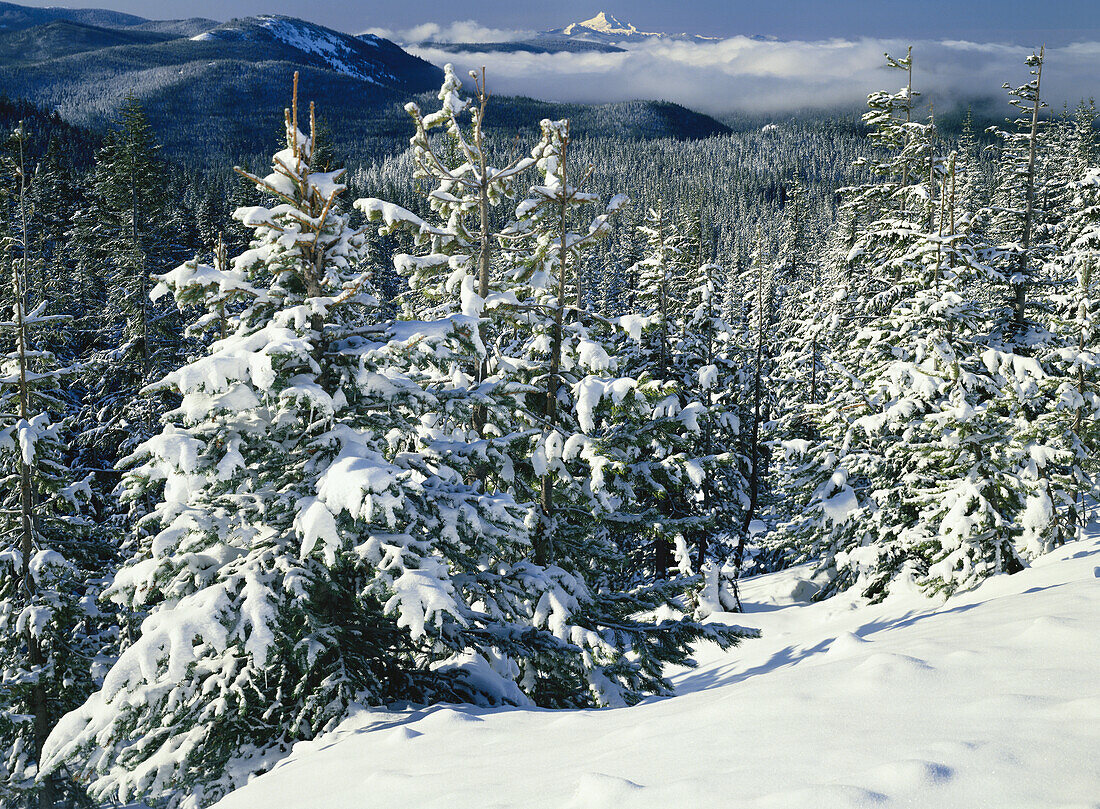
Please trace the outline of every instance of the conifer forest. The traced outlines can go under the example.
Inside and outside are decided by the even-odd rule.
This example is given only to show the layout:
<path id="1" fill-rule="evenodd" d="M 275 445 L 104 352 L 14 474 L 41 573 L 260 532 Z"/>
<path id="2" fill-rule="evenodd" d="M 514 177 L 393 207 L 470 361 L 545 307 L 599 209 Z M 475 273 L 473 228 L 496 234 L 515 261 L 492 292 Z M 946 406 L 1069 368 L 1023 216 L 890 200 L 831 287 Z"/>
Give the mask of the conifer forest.
<path id="1" fill-rule="evenodd" d="M 1100 145 L 1094 102 L 1047 97 L 1048 53 L 1039 47 L 988 93 L 1011 115 L 953 107 L 923 89 L 920 45 L 887 54 L 862 112 L 713 124 L 640 102 L 571 109 L 496 93 L 494 70 L 423 65 L 435 90 L 401 86 L 374 112 L 379 130 L 360 134 L 312 65 L 273 72 L 248 136 L 214 131 L 226 118 L 169 128 L 166 108 L 127 90 L 89 118 L 35 93 L 30 62 L 0 66 L 0 570 L 0 808 L 181 809 L 264 807 L 1092 806 L 1097 797 L 1100 532 Z M 790 775 L 810 792 L 738 785 L 739 757 L 765 770 L 829 747 L 830 732 L 862 736 L 871 749 L 842 776 Z M 815 709 L 828 716 L 801 749 L 770 735 Z M 874 755 L 928 711 L 928 735 L 882 763 Z M 111 52 L 191 41 L 135 27 Z M 421 769 L 386 770 L 390 755 L 423 762 Z M 601 12 L 589 29 L 620 31 Z M 1016 790 L 1028 771 L 1043 784 Z M 828 714 L 820 701 L 852 698 Z"/>

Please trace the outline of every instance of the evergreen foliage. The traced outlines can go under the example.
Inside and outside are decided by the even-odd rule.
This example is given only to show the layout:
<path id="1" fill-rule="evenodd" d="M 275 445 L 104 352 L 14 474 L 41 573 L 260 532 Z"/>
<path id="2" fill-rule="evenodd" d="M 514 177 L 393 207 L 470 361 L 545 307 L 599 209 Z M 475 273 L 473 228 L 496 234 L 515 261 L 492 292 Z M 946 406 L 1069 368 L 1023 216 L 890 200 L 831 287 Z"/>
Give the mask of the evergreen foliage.
<path id="1" fill-rule="evenodd" d="M 262 769 L 295 742 L 331 730 L 355 705 L 445 701 L 572 706 L 630 704 L 650 693 L 669 693 L 664 665 L 689 663 L 689 643 L 706 638 L 728 647 L 747 634 L 741 629 L 638 617 L 666 600 L 665 591 L 624 591 L 586 582 L 594 552 L 546 513 L 554 535 L 553 560 L 529 544 L 530 510 L 513 496 L 524 490 L 485 489 L 469 475 L 475 433 L 446 428 L 458 399 L 443 368 L 457 370 L 484 355 L 476 315 L 452 313 L 428 322 L 386 320 L 364 259 L 365 238 L 340 210 L 341 173 L 314 170 L 314 139 L 298 130 L 296 102 L 287 114 L 287 143 L 264 178 L 242 172 L 267 198 L 235 214 L 256 232 L 251 246 L 230 262 L 188 262 L 161 277 L 157 295 L 171 290 L 181 307 L 202 306 L 196 330 L 212 326 L 218 336 L 194 359 L 156 384 L 183 397 L 161 430 L 124 459 L 126 501 L 146 499 L 156 504 L 135 526 L 134 555 L 118 572 L 107 594 L 121 609 L 147 615 L 96 694 L 57 725 L 47 752 L 49 772 L 76 760 L 98 799 L 165 796 L 172 806 L 204 806 L 227 792 L 241 772 Z M 536 154 L 546 173 L 544 200 L 566 200 L 577 192 L 557 180 L 567 125 L 546 123 Z M 411 215 L 369 199 L 362 207 L 401 219 Z M 519 234 L 551 252 L 537 225 Z M 440 98 L 454 114 L 462 109 L 446 84 Z M 600 502 L 574 483 L 565 498 Z M 584 243 L 560 234 L 569 251 Z"/>
<path id="2" fill-rule="evenodd" d="M 18 127 L 7 144 L 4 156 L 5 192 L 12 197 L 11 215 L 0 222 L 3 289 L 0 296 L 0 451 L 0 667 L 4 672 L 0 685 L 0 804 L 15 807 L 48 807 L 80 801 L 81 793 L 64 771 L 38 778 L 46 738 L 61 714 L 77 706 L 93 689 L 93 665 L 110 633 L 95 602 L 97 587 L 112 555 L 86 514 L 91 488 L 70 469 L 62 381 L 72 370 L 62 366 L 48 347 L 51 334 L 68 317 L 50 313 L 51 301 L 40 298 L 32 307 L 31 279 L 43 276 L 44 260 L 33 252 L 34 186 L 43 175 L 31 176 L 26 155 L 27 137 Z"/>

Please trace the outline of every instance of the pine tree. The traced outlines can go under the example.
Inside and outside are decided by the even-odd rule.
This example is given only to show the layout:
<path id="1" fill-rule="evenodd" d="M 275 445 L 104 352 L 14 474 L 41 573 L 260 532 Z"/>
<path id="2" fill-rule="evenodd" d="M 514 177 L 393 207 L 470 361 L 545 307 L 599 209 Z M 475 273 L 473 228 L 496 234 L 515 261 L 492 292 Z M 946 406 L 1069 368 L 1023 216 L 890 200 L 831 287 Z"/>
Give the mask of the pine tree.
<path id="1" fill-rule="evenodd" d="M 985 235 L 986 220 L 990 212 L 992 189 L 992 180 L 987 169 L 988 160 L 983 160 L 983 152 L 973 128 L 972 110 L 968 108 L 959 142 L 956 176 L 957 195 L 955 214 L 959 229 L 969 229 L 976 241 L 981 243 Z"/>
<path id="2" fill-rule="evenodd" d="M 1032 79 L 1022 86 L 1003 85 L 1011 97 L 1010 103 L 1020 110 L 1020 117 L 1011 122 L 1013 129 L 990 129 L 1002 144 L 997 169 L 997 185 L 993 201 L 992 231 L 995 238 L 994 251 L 990 262 L 1001 274 L 1010 294 L 1001 326 L 1001 338 L 1008 349 L 1020 348 L 1025 351 L 1034 338 L 1028 334 L 1029 324 L 1027 316 L 1029 288 L 1040 280 L 1042 265 L 1050 248 L 1036 239 L 1045 213 L 1040 206 L 1042 195 L 1039 154 L 1042 124 L 1040 113 L 1044 106 L 1041 96 L 1041 83 L 1044 52 L 1041 48 L 1039 54 L 1033 54 L 1026 60 Z"/>
<path id="3" fill-rule="evenodd" d="M 849 272 L 848 263 L 856 237 L 856 213 L 849 207 L 834 224 L 820 259 L 816 259 L 805 235 L 797 236 L 805 226 L 790 220 L 803 215 L 797 204 L 789 205 L 783 251 L 778 260 L 779 274 L 790 283 L 780 314 L 781 325 L 775 329 L 776 354 L 771 382 L 775 400 L 774 428 L 768 444 L 773 460 L 771 483 L 776 498 L 788 498 L 799 489 L 801 477 L 806 471 L 800 454 L 824 438 L 816 416 L 827 408 L 833 393 L 834 356 L 843 353 L 849 336 L 841 326 L 842 291 Z M 761 515 L 766 524 L 785 519 L 786 503 L 776 501 Z M 802 272 L 791 272 L 801 264 Z"/>
<path id="4" fill-rule="evenodd" d="M 425 116 L 414 102 L 405 106 L 417 130 L 411 141 L 416 179 L 435 183 L 427 196 L 430 208 L 440 221 L 432 226 L 413 214 L 384 201 L 365 201 L 360 207 L 369 217 L 385 220 L 388 233 L 403 228 L 413 233 L 419 246 L 428 247 L 428 254 L 418 259 L 411 256 L 397 257 L 398 269 L 408 276 L 410 288 L 430 306 L 410 310 L 409 315 L 428 316 L 456 311 L 455 300 L 466 276 L 474 278 L 474 285 L 466 291 L 484 299 L 491 293 L 492 247 L 498 236 L 491 218 L 491 208 L 514 196 L 515 178 L 534 164 L 530 158 L 515 160 L 502 169 L 490 166 L 483 128 L 489 99 L 484 74 L 479 79 L 475 73 L 476 104 L 460 97 L 461 83 L 448 63 L 438 97 L 442 104 L 440 111 Z M 440 154 L 432 142 L 433 129 L 442 128 L 452 154 Z M 469 132 L 465 132 L 461 121 L 464 114 L 469 116 Z"/>
<path id="5" fill-rule="evenodd" d="M 871 94 L 864 120 L 872 129 L 872 140 L 880 151 L 874 160 L 856 162 L 869 170 L 872 181 L 845 191 L 840 242 L 849 247 L 836 280 L 835 346 L 830 353 L 829 395 L 819 407 L 807 407 L 814 423 L 806 426 L 806 439 L 787 439 L 783 449 L 791 465 L 785 479 L 805 504 L 803 511 L 779 530 L 780 543 L 791 543 L 797 559 L 818 558 L 826 577 L 821 596 L 858 584 L 866 594 L 881 596 L 906 556 L 891 552 L 901 523 L 897 513 L 901 491 L 893 446 L 905 443 L 905 419 L 892 406 L 905 395 L 890 380 L 898 358 L 894 346 L 908 341 L 907 325 L 920 317 L 910 306 L 910 296 L 930 283 L 926 266 L 929 243 L 940 250 L 936 232 L 937 194 L 942 167 L 933 150 L 934 127 L 913 121 L 916 94 L 911 83 L 913 61 L 911 48 L 905 59 L 887 58 L 889 67 L 905 72 L 910 81 L 899 92 Z"/>
<path id="6" fill-rule="evenodd" d="M 748 482 L 745 475 L 751 464 L 742 449 L 741 422 L 739 407 L 746 385 L 743 367 L 744 347 L 739 343 L 734 328 L 721 317 L 718 284 L 726 272 L 725 268 L 710 262 L 702 262 L 687 277 L 686 313 L 674 353 L 679 381 L 685 400 L 699 402 L 705 409 L 700 433 L 693 442 L 690 453 L 703 471 L 703 480 L 696 490 L 689 490 L 698 518 L 694 528 L 696 569 L 702 571 L 709 560 L 722 560 L 730 555 L 745 523 L 744 514 L 749 507 Z"/>
<path id="7" fill-rule="evenodd" d="M 877 493 L 879 531 L 874 558 L 868 549 L 861 560 L 870 578 L 880 578 L 867 589 L 876 594 L 886 591 L 888 577 L 908 574 L 924 587 L 949 592 L 970 587 L 992 572 L 1015 572 L 1025 564 L 1016 543 L 1024 486 L 1019 467 L 1019 451 L 1011 439 L 1014 402 L 1001 392 L 1013 383 L 1017 365 L 1010 370 L 998 364 L 996 354 L 985 347 L 987 324 L 983 302 L 972 294 L 993 275 L 966 232 L 955 232 L 949 208 L 957 155 L 953 152 L 946 161 L 937 159 L 940 210 L 933 231 L 922 235 L 910 273 L 907 300 L 891 312 L 887 342 L 900 346 L 899 357 L 882 368 L 880 385 L 890 405 L 883 415 L 890 432 L 901 437 L 887 447 L 887 465 L 898 477 L 897 483 Z"/>
<path id="8" fill-rule="evenodd" d="M 488 169 L 494 179 L 490 204 L 513 197 L 512 182 L 503 182 L 537 162 L 544 178 L 518 206 L 516 220 L 492 236 L 503 246 L 486 286 L 475 291 L 470 257 L 483 242 L 460 237 L 460 199 L 445 160 L 421 154 L 420 165 L 432 166 L 439 187 L 428 190 L 429 198 L 454 202 L 454 208 L 440 207 L 447 224 L 427 223 L 405 209 L 375 198 L 357 204 L 388 231 L 403 226 L 419 234 L 425 255 L 394 258 L 412 280 L 429 267 L 456 267 L 432 288 L 436 306 L 477 318 L 482 353 L 461 362 L 428 362 L 436 393 L 448 401 L 435 425 L 438 432 L 471 440 L 450 453 L 474 461 L 468 475 L 491 491 L 506 492 L 522 503 L 537 503 L 541 516 L 531 515 L 535 561 L 581 582 L 591 598 L 577 604 L 576 621 L 594 627 L 614 625 L 621 630 L 612 644 L 590 649 L 575 664 L 544 671 L 521 664 L 537 701 L 564 705 L 591 698 L 597 705 L 635 700 L 639 688 L 666 688 L 653 678 L 660 665 L 644 638 L 667 635 L 673 656 L 683 639 L 700 628 L 657 627 L 632 619 L 631 614 L 666 601 L 676 587 L 630 592 L 619 589 L 632 579 L 621 550 L 640 534 L 650 538 L 658 526 L 656 503 L 642 494 L 666 491 L 662 485 L 689 477 L 679 459 L 660 468 L 651 459 L 665 459 L 672 434 L 683 429 L 678 401 L 652 384 L 614 376 L 622 327 L 589 311 L 576 274 L 608 231 L 608 212 L 581 222 L 577 233 L 574 213 L 597 198 L 566 183 L 567 123 L 545 121 L 542 139 L 528 160 L 515 162 L 506 170 Z M 424 149 L 423 122 L 438 122 L 468 108 L 450 71 L 439 96 L 445 109 L 423 117 L 411 106 L 418 130 L 413 149 Z M 464 168 L 476 181 L 480 122 L 485 98 L 483 75 L 476 87 L 481 102 L 472 107 L 471 136 L 449 138 L 458 150 L 472 150 Z M 626 682 L 606 674 L 637 654 L 644 677 Z M 470 419 L 470 402 L 482 407 L 484 422 Z M 470 370 L 483 362 L 480 383 Z M 639 319 L 626 317 L 628 331 Z M 464 210 L 475 211 L 472 198 Z M 613 199 L 612 211 L 624 201 Z"/>
<path id="9" fill-rule="evenodd" d="M 831 300 L 835 292 L 830 279 L 825 277 L 810 236 L 805 188 L 796 180 L 792 185 L 784 215 L 784 227 L 774 272 L 785 290 L 779 303 L 774 382 L 777 405 L 777 437 L 793 440 L 804 439 L 806 407 L 818 404 L 823 398 L 825 360 L 833 310 Z M 827 260 L 835 261 L 836 244 Z M 843 228 L 837 228 L 837 235 L 843 234 Z"/>
<path id="10" fill-rule="evenodd" d="M 1082 101 L 1071 115 L 1067 107 L 1056 120 L 1050 122 L 1040 133 L 1040 146 L 1038 154 L 1041 195 L 1037 207 L 1045 213 L 1037 224 L 1037 241 L 1051 246 L 1052 251 L 1065 254 L 1073 237 L 1069 230 L 1069 220 L 1078 191 L 1078 183 L 1092 165 L 1095 137 L 1094 125 L 1096 117 L 1095 107 Z"/>
<path id="11" fill-rule="evenodd" d="M 630 549 L 671 540 L 679 546 L 679 572 L 686 574 L 691 565 L 680 527 L 691 527 L 680 515 L 667 513 L 662 503 L 690 484 L 698 492 L 704 466 L 677 448 L 685 434 L 699 435 L 705 413 L 699 402 L 683 403 L 674 386 L 645 372 L 638 378 L 622 375 L 632 363 L 618 353 L 623 331 L 634 344 L 639 343 L 646 318 L 628 314 L 611 322 L 575 306 L 575 275 L 585 255 L 609 230 L 609 217 L 627 201 L 618 194 L 594 218 L 582 213 L 585 206 L 598 204 L 598 195 L 581 190 L 588 174 L 576 180 L 569 159 L 569 122 L 543 120 L 542 139 L 531 152 L 543 177 L 517 207 L 517 223 L 504 236 L 509 298 L 515 326 L 510 344 L 503 345 L 497 367 L 510 369 L 511 383 L 526 391 L 520 413 L 533 433 L 529 451 L 513 461 L 513 487 L 520 500 L 538 499 L 538 520 L 534 527 L 535 559 L 565 568 L 588 583 L 593 600 L 584 619 L 595 627 L 615 627 L 615 644 L 602 652 L 636 659 L 655 674 L 665 653 L 677 658 L 690 637 L 708 637 L 711 629 L 689 621 L 650 623 L 636 619 L 638 614 L 658 607 L 684 592 L 686 583 L 681 576 L 638 584 L 639 570 L 624 553 Z M 618 695 L 600 689 L 600 704 L 635 699 L 626 691 Z M 659 639 L 664 651 L 652 644 Z"/>
<path id="12" fill-rule="evenodd" d="M 737 576 L 741 575 L 751 522 L 758 516 L 770 461 L 767 430 L 774 392 L 771 388 L 773 336 L 777 306 L 774 267 L 768 258 L 762 229 L 758 227 L 750 264 L 741 281 L 746 293 L 742 344 L 745 350 L 746 388 L 743 401 L 741 422 L 749 426 L 743 440 L 743 452 L 747 460 L 747 504 L 743 512 L 733 563 Z"/>
<path id="13" fill-rule="evenodd" d="M 183 306 L 204 301 L 224 334 L 201 357 L 162 380 L 184 398 L 160 434 L 145 442 L 127 461 L 127 498 L 156 497 L 160 502 L 137 528 L 138 555 L 117 575 L 109 594 L 119 603 L 148 614 L 137 637 L 87 704 L 66 717 L 53 736 L 50 768 L 81 761 L 97 796 L 164 795 L 206 806 L 235 784 L 229 762 L 260 758 L 334 726 L 354 703 L 401 699 L 522 699 L 514 685 L 499 694 L 480 692 L 465 676 L 437 663 L 472 647 L 560 651 L 561 644 L 510 630 L 469 606 L 479 597 L 499 617 L 516 585 L 489 575 L 499 592 L 477 576 L 476 562 L 522 527 L 519 512 L 505 500 L 478 497 L 448 468 L 390 446 L 395 436 L 412 435 L 430 394 L 394 378 L 370 354 L 371 338 L 386 334 L 368 315 L 377 303 L 358 264 L 363 240 L 338 210 L 339 174 L 311 171 L 311 141 L 297 128 L 296 109 L 287 118 L 287 147 L 276 155 L 271 175 L 247 178 L 275 201 L 237 211 L 256 234 L 252 246 L 227 266 L 184 265 L 161 278 Z"/>
<path id="14" fill-rule="evenodd" d="M 516 196 L 516 178 L 533 166 L 532 158 L 516 159 L 501 169 L 490 164 L 483 130 L 490 96 L 485 84 L 485 74 L 471 74 L 475 82 L 475 103 L 461 97 L 461 83 L 448 63 L 438 96 L 442 109 L 426 116 L 414 102 L 405 106 L 416 128 L 411 143 L 416 179 L 434 184 L 426 193 L 434 224 L 391 202 L 374 198 L 361 199 L 356 205 L 370 220 L 384 222 L 379 234 L 386 237 L 400 231 L 410 234 L 424 255 L 397 254 L 393 262 L 399 274 L 407 279 L 410 295 L 406 297 L 405 316 L 430 319 L 457 313 L 477 319 L 479 349 L 494 341 L 499 330 L 491 327 L 490 319 L 480 316 L 491 293 L 500 292 L 499 279 L 494 279 L 492 271 L 500 233 L 493 220 L 492 210 Z M 446 369 L 440 373 L 454 380 L 468 377 L 469 383 L 453 393 L 455 400 L 466 398 L 475 405 L 461 418 L 462 406 L 454 406 L 447 415 L 452 429 L 476 432 L 476 439 L 483 440 L 492 402 L 485 398 L 481 389 L 490 373 L 483 354 L 469 357 L 465 366 Z M 443 129 L 448 155 L 432 144 L 432 136 L 435 129 Z M 474 473 L 484 484 L 491 461 L 487 456 L 475 468 Z M 468 129 L 463 126 L 463 117 L 469 117 Z M 486 456 L 494 450 L 482 449 Z"/>
<path id="15" fill-rule="evenodd" d="M 118 573 L 108 594 L 119 603 L 148 617 L 96 694 L 59 724 L 47 746 L 49 770 L 75 761 L 97 798 L 164 797 L 172 805 L 206 806 L 295 742 L 334 728 L 355 705 L 443 701 L 569 706 L 632 703 L 647 693 L 668 693 L 664 663 L 686 663 L 689 642 L 705 637 L 732 645 L 745 631 L 670 621 L 655 624 L 632 618 L 653 600 L 594 591 L 573 571 L 532 563 L 526 510 L 506 491 L 488 492 L 470 476 L 471 436 L 445 429 L 455 390 L 438 370 L 460 368 L 479 348 L 476 318 L 458 313 L 433 322 L 385 320 L 364 259 L 365 238 L 340 210 L 341 172 L 317 172 L 312 167 L 312 139 L 298 130 L 296 102 L 286 115 L 287 143 L 264 178 L 242 172 L 269 200 L 236 212 L 256 232 L 251 247 L 227 265 L 190 262 L 160 277 L 182 306 L 202 304 L 199 324 L 214 326 L 221 337 L 159 384 L 177 389 L 183 404 L 168 415 L 163 429 L 126 460 L 126 498 L 151 497 L 158 504 L 135 528 L 136 556 Z"/>
<path id="16" fill-rule="evenodd" d="M 674 376 L 673 344 L 677 336 L 678 315 L 683 307 L 687 282 L 684 269 L 690 265 L 694 256 L 684 250 L 684 235 L 662 200 L 658 199 L 656 206 L 647 210 L 644 221 L 638 228 L 638 233 L 645 245 L 644 256 L 633 268 L 638 281 L 637 296 L 638 311 L 649 319 L 644 335 L 644 351 L 635 364 L 646 369 L 655 379 L 668 380 Z"/>
<path id="17" fill-rule="evenodd" d="M 32 258 L 32 180 L 25 155 L 26 135 L 21 126 L 13 135 L 5 167 L 13 184 L 14 216 L 3 242 L 4 293 L 0 297 L 7 316 L 0 323 L 4 338 L 0 362 L 0 602 L 0 664 L 5 672 L 0 690 L 0 749 L 0 800 L 5 806 L 45 808 L 72 804 L 81 794 L 63 773 L 37 778 L 46 738 L 63 712 L 79 704 L 92 688 L 91 664 L 103 641 L 94 602 L 94 578 L 110 561 L 83 514 L 89 490 L 86 481 L 76 480 L 67 465 L 62 422 L 66 407 L 58 382 L 67 372 L 45 346 L 44 332 L 66 318 L 48 313 L 49 301 L 28 306 L 30 280 L 44 272 L 41 254 Z"/>
<path id="18" fill-rule="evenodd" d="M 30 248 L 36 262 L 41 269 L 37 278 L 29 279 L 28 300 L 32 306 L 43 300 L 50 299 L 67 311 L 73 303 L 68 274 L 67 236 L 74 204 L 77 200 L 76 182 L 71 169 L 64 161 L 61 144 L 56 137 L 51 139 L 46 153 L 35 167 L 33 181 L 28 192 L 28 202 L 33 212 L 30 222 Z"/>
<path id="19" fill-rule="evenodd" d="M 553 462 L 562 456 L 558 446 L 564 443 L 562 418 L 576 418 L 570 399 L 572 384 L 584 382 L 584 370 L 602 371 L 611 367 L 606 349 L 588 338 L 589 321 L 578 308 L 568 305 L 575 299 L 576 271 L 581 258 L 596 241 L 607 234 L 609 213 L 624 204 L 626 197 L 615 197 L 604 214 L 597 215 L 580 233 L 572 230 L 577 211 L 599 199 L 570 182 L 568 151 L 570 140 L 568 121 L 541 121 L 542 138 L 531 152 L 544 179 L 517 208 L 515 223 L 504 233 L 509 281 L 520 305 L 531 314 L 514 336 L 515 344 L 504 352 L 536 364 L 529 369 L 541 381 L 542 405 L 531 408 L 543 426 L 534 452 L 541 516 L 536 543 L 536 559 L 548 564 L 571 556 L 569 535 L 577 529 L 568 521 L 559 520 Z M 595 402 L 586 399 L 579 419 L 586 422 Z M 582 539 L 573 546 L 581 554 L 586 543 Z M 566 324 L 567 309 L 574 320 Z"/>
<path id="20" fill-rule="evenodd" d="M 170 224 L 164 168 L 157 156 L 158 147 L 145 114 L 136 100 L 128 97 L 98 153 L 90 185 L 90 205 L 77 214 L 74 233 L 81 277 L 87 278 L 85 327 L 95 330 L 91 356 L 86 359 L 84 430 L 81 437 L 90 451 L 89 464 L 107 469 L 153 433 L 165 401 L 141 391 L 159 378 L 176 362 L 180 343 L 175 313 L 150 301 L 153 273 L 165 271 L 182 257 Z"/>
<path id="21" fill-rule="evenodd" d="M 1100 449 L 1100 394 L 1097 389 L 1100 354 L 1096 325 L 1100 310 L 1097 268 L 1100 264 L 1100 171 L 1088 168 L 1071 187 L 1075 193 L 1065 219 L 1065 249 L 1054 262 L 1059 288 L 1051 297 L 1050 329 L 1054 336 L 1036 356 L 1046 371 L 1038 385 L 1047 407 L 1021 433 L 1021 440 L 1028 443 L 1027 477 L 1030 483 L 1026 508 L 1022 518 L 1022 551 L 1031 558 L 1067 541 L 1078 539 L 1087 521 L 1087 500 L 1097 495 Z"/>
<path id="22" fill-rule="evenodd" d="M 692 395 L 695 356 L 688 356 L 689 343 L 683 340 L 689 289 L 697 268 L 692 266 L 701 249 L 697 242 L 693 249 L 691 234 L 660 201 L 648 210 L 638 232 L 645 242 L 643 258 L 633 267 L 638 279 L 637 300 L 645 324 L 638 342 L 625 335 L 616 352 L 624 358 L 621 374 L 641 380 L 665 400 L 661 407 L 676 412 L 701 406 Z M 636 461 L 634 495 L 641 507 L 638 518 L 625 526 L 618 541 L 637 557 L 632 567 L 663 579 L 674 566 L 677 545 L 693 537 L 700 543 L 711 515 L 702 507 L 702 482 L 714 471 L 712 451 L 695 452 L 697 435 L 689 432 L 682 435 L 671 434 L 652 446 L 647 461 Z M 687 464 L 696 474 L 678 478 L 667 474 L 670 464 Z M 647 522 L 657 527 L 646 531 L 643 527 Z"/>

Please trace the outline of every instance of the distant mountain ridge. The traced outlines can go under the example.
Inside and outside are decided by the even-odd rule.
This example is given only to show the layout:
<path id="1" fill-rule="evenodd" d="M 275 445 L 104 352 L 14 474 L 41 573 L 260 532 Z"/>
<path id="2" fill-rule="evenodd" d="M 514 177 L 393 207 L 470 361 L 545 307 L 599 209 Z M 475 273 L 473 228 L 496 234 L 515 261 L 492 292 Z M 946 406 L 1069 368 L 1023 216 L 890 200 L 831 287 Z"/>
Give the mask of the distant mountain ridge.
<path id="1" fill-rule="evenodd" d="M 113 116 L 126 94 L 133 94 L 144 106 L 168 153 L 242 155 L 268 148 L 286 105 L 292 73 L 301 73 L 303 89 L 337 125 L 342 119 L 359 121 L 414 95 L 439 87 L 443 71 L 380 37 L 358 38 L 295 18 L 267 15 L 218 23 L 210 20 L 152 21 L 97 12 L 82 17 L 114 25 L 95 25 L 69 19 L 65 10 L 24 9 L 8 4 L 1 9 L 11 25 L 0 29 L 0 88 L 9 95 L 58 111 L 66 121 L 99 129 Z"/>
<path id="2" fill-rule="evenodd" d="M 369 34 L 355 37 L 302 20 L 281 15 L 260 15 L 242 19 L 235 19 L 190 38 L 193 42 L 255 43 L 261 45 L 276 43 L 296 50 L 331 70 L 381 87 L 418 92 L 438 82 L 442 76 L 441 71 L 430 63 L 410 55 L 389 40 Z"/>
<path id="3" fill-rule="evenodd" d="M 418 42 L 417 47 L 437 49 L 457 53 L 482 52 L 521 52 L 544 53 L 598 51 L 605 52 L 624 52 L 632 46 L 652 42 L 678 42 L 704 44 L 720 42 L 724 38 L 698 34 L 642 31 L 632 24 L 624 22 L 604 11 L 600 11 L 592 18 L 545 31 L 523 39 L 497 42 Z M 752 40 L 775 41 L 775 36 L 745 35 Z"/>
<path id="4" fill-rule="evenodd" d="M 260 15 L 218 23 L 208 20 L 152 21 L 102 10 L 79 10 L 82 21 L 70 18 L 66 9 L 31 9 L 4 3 L 0 9 L 10 24 L 0 30 L 0 88 L 12 98 L 24 98 L 80 126 L 101 129 L 115 113 L 125 96 L 132 93 L 146 110 L 167 154 L 212 160 L 264 153 L 274 143 L 294 71 L 300 72 L 303 99 L 316 101 L 319 115 L 349 158 L 379 149 L 400 150 L 406 145 L 412 129 L 402 105 L 412 98 L 430 104 L 442 80 L 442 70 L 384 38 L 367 34 L 355 37 L 304 20 L 278 15 Z M 576 133 L 633 138 L 703 138 L 730 131 L 715 119 L 673 104 L 643 101 L 617 105 L 567 105 L 517 98 L 495 97 L 489 126 L 501 132 L 534 132 L 541 117 L 572 117 Z M 605 43 L 553 38 L 540 41 L 544 46 L 562 42 L 580 49 L 619 50 Z"/>
<path id="5" fill-rule="evenodd" d="M 129 27 L 146 23 L 150 20 L 135 15 L 104 9 L 74 9 L 54 7 L 28 7 L 0 1 L 0 30 L 19 30 L 59 20 L 63 20 L 107 27 Z"/>
<path id="6" fill-rule="evenodd" d="M 495 42 L 441 42 L 431 41 L 416 43 L 415 47 L 441 50 L 453 53 L 487 53 L 498 52 L 559 53 L 563 52 L 580 53 L 588 52 L 623 53 L 627 49 L 608 43 L 577 38 L 557 37 L 544 33 L 530 39 Z"/>
<path id="7" fill-rule="evenodd" d="M 75 22 L 62 18 L 58 18 L 49 22 L 31 27 L 11 30 L 0 29 L 0 65 L 34 62 L 124 45 L 144 45 L 162 42 L 175 38 L 172 34 L 156 32 L 133 27 L 111 28 Z"/>

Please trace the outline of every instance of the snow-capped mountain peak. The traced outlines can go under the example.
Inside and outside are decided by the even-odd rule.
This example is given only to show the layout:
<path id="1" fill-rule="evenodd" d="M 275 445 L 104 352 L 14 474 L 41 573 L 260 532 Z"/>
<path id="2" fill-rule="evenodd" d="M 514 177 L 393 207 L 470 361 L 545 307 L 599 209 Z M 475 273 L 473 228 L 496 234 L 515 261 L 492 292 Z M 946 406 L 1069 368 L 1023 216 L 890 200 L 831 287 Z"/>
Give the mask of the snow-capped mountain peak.
<path id="1" fill-rule="evenodd" d="M 593 17 L 584 21 L 571 23 L 561 28 L 551 30 L 539 35 L 545 38 L 566 38 L 611 43 L 657 39 L 700 41 L 709 41 L 715 38 L 681 33 L 677 34 L 671 33 L 641 31 L 632 24 L 623 22 L 605 11 L 601 11 Z"/>
<path id="2" fill-rule="evenodd" d="M 567 35 L 575 33 L 583 33 L 577 29 L 586 29 L 608 35 L 643 36 L 654 36 L 658 34 L 639 31 L 633 24 L 624 24 L 612 15 L 601 10 L 596 16 L 584 21 L 570 24 L 561 30 Z"/>

